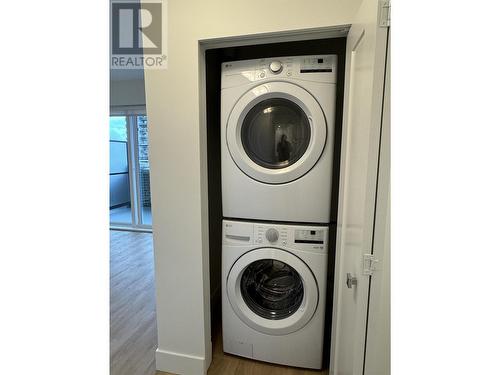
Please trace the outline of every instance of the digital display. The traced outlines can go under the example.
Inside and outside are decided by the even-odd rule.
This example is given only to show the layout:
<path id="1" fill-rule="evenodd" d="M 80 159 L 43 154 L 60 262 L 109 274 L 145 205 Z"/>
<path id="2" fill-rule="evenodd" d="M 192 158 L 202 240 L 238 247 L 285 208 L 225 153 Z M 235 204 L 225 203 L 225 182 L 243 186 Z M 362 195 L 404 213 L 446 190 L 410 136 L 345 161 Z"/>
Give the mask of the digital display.
<path id="1" fill-rule="evenodd" d="M 314 244 L 323 244 L 324 242 L 324 231 L 322 230 L 296 230 L 295 233 L 295 243 Z"/>
<path id="2" fill-rule="evenodd" d="M 329 73 L 333 72 L 333 57 L 329 56 L 325 56 L 323 57 L 305 57 L 301 63 L 300 68 L 300 73 Z"/>

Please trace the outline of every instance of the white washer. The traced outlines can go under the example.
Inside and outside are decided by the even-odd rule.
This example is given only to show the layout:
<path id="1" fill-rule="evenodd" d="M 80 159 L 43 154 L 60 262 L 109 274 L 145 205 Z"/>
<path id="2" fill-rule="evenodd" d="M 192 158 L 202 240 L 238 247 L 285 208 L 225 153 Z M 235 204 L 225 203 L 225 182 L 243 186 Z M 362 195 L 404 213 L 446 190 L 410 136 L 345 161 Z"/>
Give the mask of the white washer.
<path id="1" fill-rule="evenodd" d="M 333 159 L 335 99 L 337 68 L 337 55 L 322 55 L 317 56 L 283 57 L 222 63 L 221 92 L 221 164 L 223 216 L 229 218 L 320 223 L 330 222 Z"/>
<path id="2" fill-rule="evenodd" d="M 222 275 L 222 300 L 223 348 L 225 352 L 264 361 L 293 366 L 318 369 L 322 367 L 325 302 L 327 271 L 328 226 L 284 225 L 223 220 Z"/>

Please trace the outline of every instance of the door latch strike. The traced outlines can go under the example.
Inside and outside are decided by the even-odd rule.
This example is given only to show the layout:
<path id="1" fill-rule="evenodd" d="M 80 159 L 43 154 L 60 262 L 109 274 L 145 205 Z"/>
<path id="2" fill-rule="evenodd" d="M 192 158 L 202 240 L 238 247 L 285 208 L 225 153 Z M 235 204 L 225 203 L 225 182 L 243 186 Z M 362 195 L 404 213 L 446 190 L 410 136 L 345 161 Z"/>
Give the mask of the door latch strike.
<path id="1" fill-rule="evenodd" d="M 373 271 L 375 271 L 375 264 L 379 262 L 380 261 L 373 256 L 375 255 L 369 254 L 364 254 L 363 257 L 363 274 L 369 276 L 373 275 Z"/>

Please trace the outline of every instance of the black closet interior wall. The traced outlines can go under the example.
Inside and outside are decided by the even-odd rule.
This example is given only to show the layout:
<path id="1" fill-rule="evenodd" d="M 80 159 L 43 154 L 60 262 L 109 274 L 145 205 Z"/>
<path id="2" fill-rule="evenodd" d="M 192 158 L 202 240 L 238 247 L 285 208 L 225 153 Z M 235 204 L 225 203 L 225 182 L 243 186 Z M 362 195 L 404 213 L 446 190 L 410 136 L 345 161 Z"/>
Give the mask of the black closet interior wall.
<path id="1" fill-rule="evenodd" d="M 221 63 L 232 61 L 273 57 L 330 54 L 338 55 L 338 69 L 336 90 L 334 156 L 331 209 L 329 249 L 327 299 L 325 322 L 325 337 L 324 364 L 328 366 L 329 356 L 333 292 L 333 286 L 336 232 L 336 221 L 338 205 L 338 199 L 340 156 L 344 92 L 346 37 L 333 38 L 264 44 L 257 45 L 211 49 L 205 51 L 206 75 L 206 110 L 209 214 L 210 289 L 211 295 L 211 324 L 213 337 L 220 328 L 221 324 L 221 261 L 222 239 L 222 208 L 221 185 L 221 142 L 220 137 L 221 121 L 220 117 Z"/>

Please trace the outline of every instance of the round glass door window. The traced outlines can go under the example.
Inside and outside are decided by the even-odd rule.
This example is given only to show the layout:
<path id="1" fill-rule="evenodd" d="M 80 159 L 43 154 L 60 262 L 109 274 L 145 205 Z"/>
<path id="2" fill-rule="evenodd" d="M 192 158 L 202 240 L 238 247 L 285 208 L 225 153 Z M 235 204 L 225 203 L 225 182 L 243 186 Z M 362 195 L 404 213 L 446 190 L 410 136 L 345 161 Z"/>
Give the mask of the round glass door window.
<path id="1" fill-rule="evenodd" d="M 244 301 L 252 311 L 263 318 L 275 320 L 284 319 L 290 316 L 296 312 L 302 303 L 304 292 L 302 280 L 300 276 L 294 268 L 280 261 L 271 259 L 261 259 L 248 265 L 241 278 L 241 293 Z"/>
<path id="2" fill-rule="evenodd" d="M 270 98 L 262 101 L 255 105 L 246 115 L 241 125 L 241 137 L 243 148 L 252 161 L 263 167 L 273 169 L 285 168 L 297 162 L 306 151 L 310 143 L 311 131 L 309 120 L 303 110 L 296 104 L 288 99 L 280 98 Z"/>

